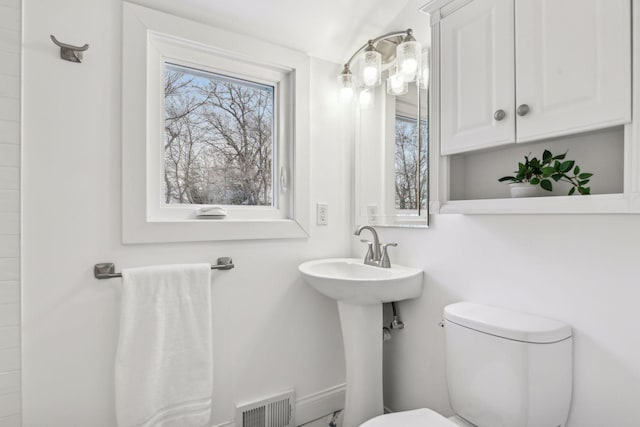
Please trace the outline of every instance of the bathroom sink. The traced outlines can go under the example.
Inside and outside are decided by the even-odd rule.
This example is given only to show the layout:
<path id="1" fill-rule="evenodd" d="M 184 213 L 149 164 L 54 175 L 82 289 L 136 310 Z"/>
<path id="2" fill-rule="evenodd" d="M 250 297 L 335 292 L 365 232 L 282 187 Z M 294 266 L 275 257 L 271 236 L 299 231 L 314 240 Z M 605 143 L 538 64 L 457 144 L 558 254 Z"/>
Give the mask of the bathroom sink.
<path id="1" fill-rule="evenodd" d="M 392 264 L 389 269 L 365 264 L 361 259 L 338 258 L 311 261 L 301 264 L 298 269 L 307 283 L 321 293 L 337 301 L 345 353 L 346 375 L 347 385 L 343 426 L 348 427 L 358 426 L 367 420 L 383 413 L 382 348 L 382 332 L 383 326 L 382 303 L 421 297 L 422 292 L 423 270 Z"/>
<path id="2" fill-rule="evenodd" d="M 299 266 L 299 270 L 307 283 L 321 293 L 338 301 L 354 304 L 372 304 L 396 301 L 419 297 L 422 292 L 422 282 L 423 270 L 393 264 L 390 268 L 382 268 L 365 264 L 361 259 L 341 258 L 334 259 L 324 259 L 305 262 Z"/>

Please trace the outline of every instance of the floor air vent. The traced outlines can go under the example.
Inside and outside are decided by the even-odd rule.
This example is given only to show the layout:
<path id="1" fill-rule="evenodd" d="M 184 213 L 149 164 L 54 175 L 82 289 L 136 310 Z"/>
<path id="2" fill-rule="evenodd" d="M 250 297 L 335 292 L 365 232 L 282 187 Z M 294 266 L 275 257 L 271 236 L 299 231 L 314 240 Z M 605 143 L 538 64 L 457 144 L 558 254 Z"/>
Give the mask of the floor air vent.
<path id="1" fill-rule="evenodd" d="M 236 427 L 295 427 L 295 421 L 294 413 L 295 403 L 295 395 L 294 390 L 257 401 L 242 405 L 236 407 Z"/>

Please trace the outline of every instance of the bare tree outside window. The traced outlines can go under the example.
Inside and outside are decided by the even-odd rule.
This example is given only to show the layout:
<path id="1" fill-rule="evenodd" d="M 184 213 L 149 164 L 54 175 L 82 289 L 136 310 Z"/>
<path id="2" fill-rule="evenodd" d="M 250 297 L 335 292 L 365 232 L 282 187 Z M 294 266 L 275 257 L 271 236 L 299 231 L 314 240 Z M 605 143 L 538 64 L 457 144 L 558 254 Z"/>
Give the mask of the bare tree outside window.
<path id="1" fill-rule="evenodd" d="M 269 206 L 273 205 L 273 158 L 275 129 L 274 106 L 274 87 L 218 74 L 210 73 L 171 64 L 165 64 L 164 79 L 164 178 L 165 200 L 166 204 L 207 204 Z"/>
<path id="2" fill-rule="evenodd" d="M 395 125 L 396 143 L 395 174 L 395 209 L 408 210 L 426 209 L 427 197 L 427 137 L 428 133 L 426 120 L 420 121 L 421 142 L 419 141 L 417 120 L 413 118 L 397 115 Z"/>

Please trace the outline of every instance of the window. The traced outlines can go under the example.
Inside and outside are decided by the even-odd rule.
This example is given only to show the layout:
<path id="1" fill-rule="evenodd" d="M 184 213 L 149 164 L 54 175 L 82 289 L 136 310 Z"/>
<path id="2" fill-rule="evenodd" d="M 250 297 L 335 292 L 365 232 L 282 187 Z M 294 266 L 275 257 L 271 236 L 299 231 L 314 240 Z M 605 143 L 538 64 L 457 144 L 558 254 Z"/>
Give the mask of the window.
<path id="1" fill-rule="evenodd" d="M 306 237 L 309 222 L 308 189 L 308 143 L 309 61 L 306 55 L 240 35 L 207 26 L 124 2 L 123 50 L 123 241 L 128 243 Z M 197 217 L 197 209 L 207 205 L 224 205 L 228 215 L 222 220 L 208 220 Z"/>
<path id="2" fill-rule="evenodd" d="M 275 126 L 275 86 L 235 78 L 231 76 L 205 72 L 173 64 L 166 63 L 164 73 L 164 196 L 166 204 L 206 204 L 260 206 L 273 206 L 274 201 L 273 186 L 273 162 Z"/>

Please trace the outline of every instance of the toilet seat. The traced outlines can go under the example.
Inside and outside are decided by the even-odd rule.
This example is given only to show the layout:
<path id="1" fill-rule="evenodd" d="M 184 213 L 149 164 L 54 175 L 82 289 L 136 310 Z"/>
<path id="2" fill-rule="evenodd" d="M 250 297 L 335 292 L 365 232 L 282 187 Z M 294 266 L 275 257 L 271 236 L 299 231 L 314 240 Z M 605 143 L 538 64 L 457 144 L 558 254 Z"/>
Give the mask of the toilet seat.
<path id="1" fill-rule="evenodd" d="M 390 413 L 373 418 L 360 425 L 360 427 L 458 427 L 454 423 L 436 412 L 426 408 L 414 410 Z"/>

